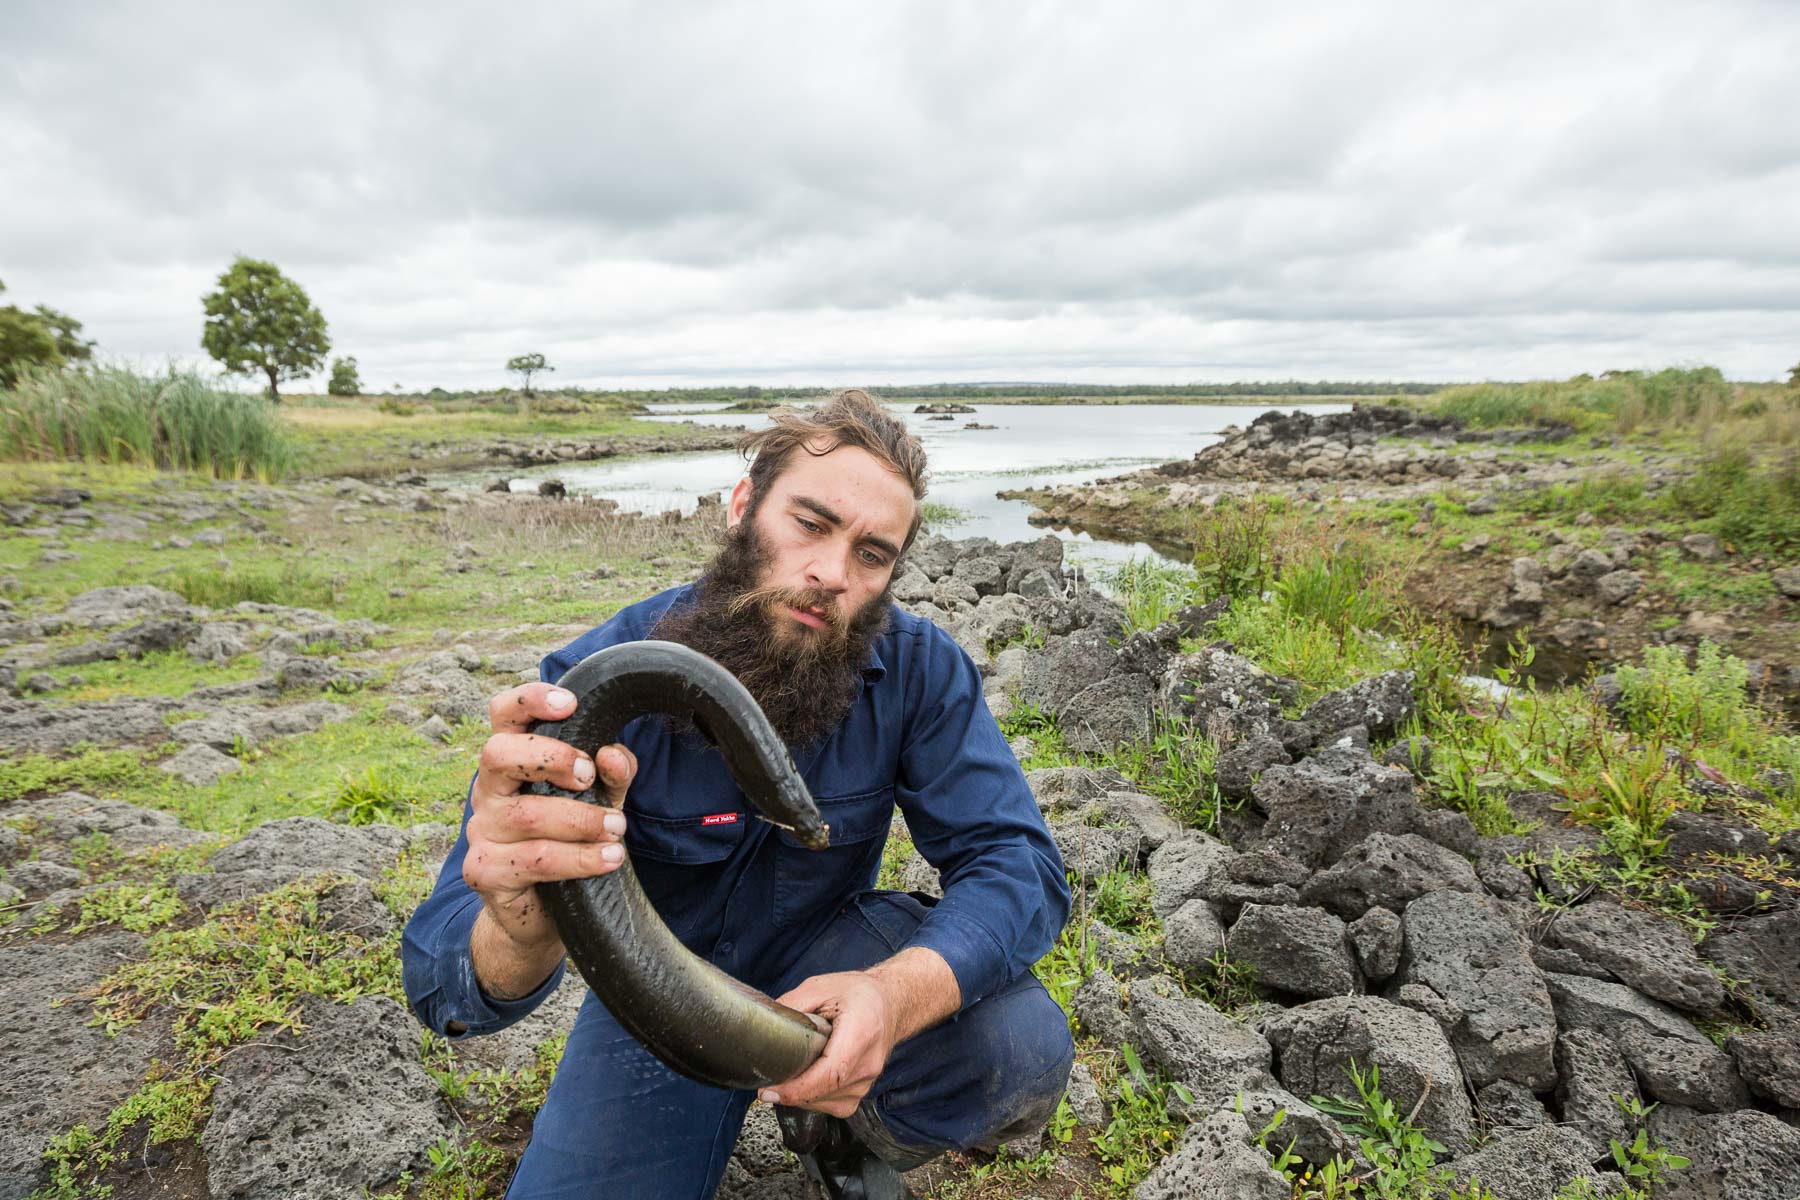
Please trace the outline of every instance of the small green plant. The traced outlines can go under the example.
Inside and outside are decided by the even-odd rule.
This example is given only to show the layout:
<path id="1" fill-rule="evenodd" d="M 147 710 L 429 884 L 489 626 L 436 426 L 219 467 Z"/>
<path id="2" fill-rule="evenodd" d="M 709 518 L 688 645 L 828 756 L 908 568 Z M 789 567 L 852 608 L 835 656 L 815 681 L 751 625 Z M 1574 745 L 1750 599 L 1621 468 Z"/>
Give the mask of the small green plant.
<path id="1" fill-rule="evenodd" d="M 1148 876 L 1119 867 L 1100 877 L 1091 892 L 1091 910 L 1094 917 L 1112 928 L 1135 934 L 1152 930 L 1158 925 L 1151 908 L 1151 884 Z"/>
<path id="2" fill-rule="evenodd" d="M 1273 528 L 1274 507 L 1269 501 L 1254 496 L 1248 499 L 1220 503 L 1209 515 L 1196 519 L 1192 565 L 1202 594 L 1207 597 L 1227 596 L 1236 599 L 1259 597 L 1279 574 L 1280 560 Z"/>
<path id="3" fill-rule="evenodd" d="M 1354 1061 L 1345 1068 L 1356 1094 L 1354 1098 L 1314 1096 L 1311 1102 L 1322 1111 L 1334 1116 L 1350 1135 L 1357 1138 L 1364 1155 L 1374 1170 L 1363 1182 L 1365 1195 L 1375 1200 L 1429 1200 L 1451 1184 L 1449 1171 L 1436 1166 L 1438 1156 L 1447 1153 L 1447 1148 L 1429 1137 L 1414 1122 L 1430 1090 L 1423 1092 L 1411 1112 L 1404 1113 L 1381 1091 L 1379 1066 L 1372 1063 L 1365 1073 Z"/>
<path id="4" fill-rule="evenodd" d="M 1169 620 L 1182 608 L 1196 601 L 1196 575 L 1191 569 L 1166 565 L 1154 560 L 1133 559 L 1103 574 L 1101 581 L 1125 609 L 1129 630 L 1150 630 Z"/>
<path id="5" fill-rule="evenodd" d="M 348 777 L 343 780 L 329 808 L 331 818 L 351 825 L 388 824 L 407 824 L 423 801 L 415 792 L 408 778 L 398 768 L 370 766 L 361 776 Z"/>
<path id="6" fill-rule="evenodd" d="M 1128 1043 L 1119 1049 L 1125 1071 L 1117 1077 L 1111 1105 L 1112 1116 L 1107 1126 L 1093 1139 L 1093 1148 L 1102 1165 L 1105 1178 L 1120 1195 L 1136 1187 L 1162 1157 L 1170 1151 L 1185 1121 L 1170 1111 L 1172 1098 L 1190 1106 L 1194 1101 L 1192 1094 L 1180 1083 L 1169 1080 L 1160 1070 L 1153 1076 L 1146 1071 L 1134 1049 Z"/>

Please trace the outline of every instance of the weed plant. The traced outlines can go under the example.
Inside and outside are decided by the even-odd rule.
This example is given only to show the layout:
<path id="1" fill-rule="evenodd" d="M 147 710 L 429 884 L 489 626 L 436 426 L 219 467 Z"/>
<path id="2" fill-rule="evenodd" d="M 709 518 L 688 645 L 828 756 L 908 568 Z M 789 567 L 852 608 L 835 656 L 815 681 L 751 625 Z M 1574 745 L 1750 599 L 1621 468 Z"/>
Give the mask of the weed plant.
<path id="1" fill-rule="evenodd" d="M 278 480 L 292 468 L 295 450 L 272 404 L 266 399 L 221 390 L 192 372 L 171 371 L 159 377 L 115 367 L 99 367 L 91 370 L 29 373 L 0 397 L 0 457 L 18 460 L 78 460 L 110 464 L 129 463 L 200 472 L 228 479 Z"/>

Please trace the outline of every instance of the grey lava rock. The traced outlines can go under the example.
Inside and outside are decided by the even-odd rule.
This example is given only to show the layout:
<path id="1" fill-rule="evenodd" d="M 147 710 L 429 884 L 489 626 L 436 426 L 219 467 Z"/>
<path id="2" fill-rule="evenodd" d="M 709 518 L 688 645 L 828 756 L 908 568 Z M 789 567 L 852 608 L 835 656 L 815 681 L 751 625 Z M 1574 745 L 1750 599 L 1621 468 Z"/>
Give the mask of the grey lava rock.
<path id="1" fill-rule="evenodd" d="M 1150 736 L 1150 675 L 1106 675 L 1069 698 L 1056 715 L 1070 749 L 1077 754 L 1106 754 L 1114 748 L 1144 741 Z"/>
<path id="2" fill-rule="evenodd" d="M 1701 960 L 1690 938 L 1676 922 L 1665 917 L 1604 902 L 1591 902 L 1560 914 L 1549 926 L 1543 940 L 1546 945 L 1571 951 L 1588 963 L 1601 967 L 1640 993 L 1691 1012 L 1710 1013 L 1725 1001 L 1724 988 L 1717 975 Z"/>
<path id="3" fill-rule="evenodd" d="M 1608 1145 L 1612 1140 L 1629 1141 L 1632 1135 L 1629 1123 L 1616 1098 L 1628 1101 L 1639 1099 L 1637 1084 L 1619 1048 L 1604 1031 L 1593 1029 L 1573 1029 L 1562 1032 L 1557 1041 L 1556 1064 L 1559 1080 L 1555 1095 L 1565 1123 L 1585 1133 L 1599 1145 Z"/>
<path id="4" fill-rule="evenodd" d="M 1092 825 L 1077 820 L 1052 822 L 1049 827 L 1067 870 L 1075 874 L 1083 886 L 1091 886 L 1097 879 L 1124 864 L 1136 862 L 1136 837 L 1108 827 Z"/>
<path id="5" fill-rule="evenodd" d="M 1638 572 L 1630 570 L 1618 570 L 1602 576 L 1595 581 L 1596 595 L 1602 603 L 1615 606 L 1622 604 L 1642 591 L 1644 584 L 1643 578 Z"/>
<path id="6" fill-rule="evenodd" d="M 1225 929 L 1207 901 L 1197 898 L 1183 904 L 1163 921 L 1164 937 L 1164 953 L 1170 963 L 1185 970 L 1196 971 L 1208 968 L 1214 956 L 1225 948 Z"/>
<path id="7" fill-rule="evenodd" d="M 29 818 L 38 825 L 40 841 L 56 845 L 97 834 L 105 835 L 116 849 L 129 853 L 139 853 L 157 846 L 184 846 L 211 840 L 214 835 L 185 828 L 172 813 L 138 807 L 122 801 L 96 798 L 81 792 L 67 792 L 16 801 L 6 809 L 8 818 Z"/>
<path id="8" fill-rule="evenodd" d="M 1438 1024 L 1426 1015 L 1371 995 L 1320 1000 L 1272 1014 L 1262 1025 L 1278 1056 L 1278 1074 L 1285 1087 L 1301 1096 L 1353 1094 L 1346 1070 L 1354 1063 L 1364 1070 L 1371 1064 L 1379 1064 L 1384 1094 L 1405 1112 L 1419 1104 L 1417 1121 L 1429 1134 L 1455 1152 L 1466 1145 L 1473 1128 L 1473 1115 L 1462 1083 L 1456 1055 Z"/>
<path id="9" fill-rule="evenodd" d="M 56 862 L 39 859 L 16 863 L 6 871 L 6 880 L 26 893 L 45 893 L 79 885 L 83 877 L 82 872 L 72 867 Z"/>
<path id="10" fill-rule="evenodd" d="M 1137 1047 L 1147 1058 L 1162 1064 L 1176 1078 L 1197 1092 L 1227 1089 L 1270 1069 L 1270 1043 L 1253 1029 L 1222 1014 L 1205 1001 L 1184 995 L 1174 981 L 1161 976 L 1133 980 L 1128 986 L 1129 1013 Z"/>
<path id="11" fill-rule="evenodd" d="M 1226 871 L 1228 862 L 1235 857 L 1234 852 L 1221 841 L 1199 833 L 1191 833 L 1164 844 L 1150 856 L 1148 871 L 1152 886 L 1152 908 L 1157 917 L 1165 919 L 1189 900 L 1213 898 L 1227 882 Z"/>
<path id="12" fill-rule="evenodd" d="M 1508 919 L 1499 901 L 1462 892 L 1440 891 L 1412 901 L 1405 912 L 1405 948 L 1390 987 L 1420 984 L 1456 1010 L 1458 1019 L 1445 1029 L 1472 1085 L 1478 1088 L 1506 1078 L 1539 1092 L 1550 1089 L 1556 1081 L 1553 1057 L 1557 1023 L 1549 992 L 1524 936 Z"/>
<path id="13" fill-rule="evenodd" d="M 30 1194 L 45 1180 L 42 1155 L 48 1144 L 78 1124 L 101 1126 L 110 1110 L 140 1086 L 160 1036 L 155 1022 L 125 1029 L 113 1038 L 91 1020 L 94 1014 L 83 992 L 137 956 L 142 940 L 132 933 L 100 933 L 68 944 L 52 945 L 30 942 L 0 949 L 0 1061 L 7 1065 L 0 1073 L 0 1195 L 17 1198 Z"/>
<path id="14" fill-rule="evenodd" d="M 159 764 L 159 769 L 174 776 L 192 787 L 203 788 L 212 786 L 225 776 L 241 770 L 243 766 L 241 761 L 221 752 L 209 745 L 203 743 L 190 745 L 169 759 Z"/>
<path id="15" fill-rule="evenodd" d="M 1617 1179 L 1594 1170 L 1592 1163 L 1603 1151 L 1575 1129 L 1546 1125 L 1521 1131 L 1503 1133 L 1477 1151 L 1454 1160 L 1448 1165 L 1457 1184 L 1465 1186 L 1475 1179 L 1490 1192 L 1494 1200 L 1554 1200 L 1573 1180 L 1583 1180 L 1597 1189 L 1592 1195 L 1610 1194 L 1610 1182 Z"/>
<path id="16" fill-rule="evenodd" d="M 1766 1113 L 1753 1110 L 1711 1115 L 1666 1105 L 1653 1110 L 1648 1121 L 1651 1138 L 1671 1152 L 1692 1159 L 1691 1167 L 1672 1173 L 1657 1189 L 1658 1200 L 1794 1200 L 1796 1179 L 1800 1179 L 1800 1130 Z"/>
<path id="17" fill-rule="evenodd" d="M 1099 811 L 1108 822 L 1126 828 L 1135 834 L 1140 855 L 1150 853 L 1181 834 L 1182 828 L 1155 797 L 1128 790 L 1107 791 L 1098 803 Z"/>
<path id="18" fill-rule="evenodd" d="M 1242 1114 L 1224 1109 L 1188 1127 L 1177 1149 L 1160 1162 L 1133 1193 L 1133 1200 L 1191 1200 L 1195 1197 L 1231 1197 L 1235 1200 L 1286 1200 L 1292 1192 L 1285 1178 L 1273 1170 L 1266 1154 L 1252 1144 L 1252 1133 Z"/>
<path id="19" fill-rule="evenodd" d="M 1257 802 L 1270 816 L 1261 836 L 1264 843 L 1317 870 L 1328 866 L 1371 833 L 1415 834 L 1460 853 L 1472 850 L 1477 839 L 1467 816 L 1447 810 L 1426 810 L 1414 800 L 1414 782 L 1409 772 L 1379 765 L 1365 755 L 1328 749 L 1290 766 L 1271 766 L 1252 789 Z"/>
<path id="20" fill-rule="evenodd" d="M 1800 1110 L 1800 1034 L 1788 1033 L 1746 1032 L 1733 1035 L 1727 1039 L 1726 1046 L 1746 1083 L 1754 1093 L 1782 1107 Z"/>
<path id="21" fill-rule="evenodd" d="M 1215 782 L 1221 795 L 1230 799 L 1249 799 L 1253 786 L 1264 770 L 1277 764 L 1288 765 L 1293 759 L 1279 740 L 1268 734 L 1255 734 L 1220 752 L 1215 767 Z"/>
<path id="22" fill-rule="evenodd" d="M 1361 990 L 1361 977 L 1350 952 L 1344 921 L 1319 907 L 1278 907 L 1247 903 L 1231 929 L 1227 945 L 1228 956 L 1236 962 L 1251 966 L 1258 985 L 1310 998 L 1352 994 Z"/>
<path id="23" fill-rule="evenodd" d="M 1097 970 L 1077 990 L 1070 1004 L 1080 1032 L 1095 1036 L 1104 1044 L 1115 1049 L 1124 1044 L 1137 1042 L 1132 1023 L 1122 1004 L 1118 980 L 1106 971 Z"/>
<path id="24" fill-rule="evenodd" d="M 261 1200 L 334 1200 L 379 1187 L 422 1160 L 428 1148 L 455 1131 L 438 1100 L 436 1083 L 417 1061 L 418 1031 L 404 1009 L 386 997 L 368 996 L 346 1005 L 311 997 L 301 1003 L 302 1035 L 282 1032 L 225 1060 L 212 1099 L 212 1115 L 200 1140 L 207 1156 L 209 1188 L 214 1196 Z"/>
<path id="25" fill-rule="evenodd" d="M 1622 984 L 1579 976 L 1545 972 L 1544 979 L 1552 999 L 1559 1027 L 1565 1030 L 1592 1029 L 1616 1039 L 1622 1038 L 1629 1029 L 1636 1028 L 1658 1036 L 1677 1038 L 1697 1044 L 1711 1045 L 1710 1041 L 1683 1015 L 1671 1007 L 1645 997 Z"/>
<path id="26" fill-rule="evenodd" d="M 1476 1107 L 1489 1129 L 1495 1131 L 1530 1129 L 1552 1123 L 1552 1118 L 1538 1098 L 1530 1089 L 1509 1080 L 1499 1080 L 1480 1089 L 1476 1098 Z"/>
<path id="27" fill-rule="evenodd" d="M 1800 1030 L 1800 908 L 1737 919 L 1716 927 L 1701 944 L 1701 954 L 1740 982 L 1739 999 L 1747 999 L 1761 1019 L 1782 1028 Z"/>
<path id="28" fill-rule="evenodd" d="M 1402 919 L 1388 908 L 1374 907 L 1348 926 L 1347 932 L 1363 974 L 1371 984 L 1380 984 L 1390 978 L 1398 968 L 1404 942 Z"/>
<path id="29" fill-rule="evenodd" d="M 1341 730 L 1354 726 L 1364 727 L 1371 735 L 1379 737 L 1391 735 L 1399 725 L 1413 716 L 1418 711 L 1413 686 L 1415 673 L 1410 670 L 1393 670 L 1363 679 L 1346 688 L 1323 696 L 1306 709 L 1301 718 L 1303 722 L 1325 731 Z"/>
<path id="30" fill-rule="evenodd" d="M 1660 1037 L 1637 1028 L 1627 1030 L 1621 1040 L 1621 1049 L 1647 1095 L 1655 1100 L 1708 1112 L 1728 1111 L 1750 1105 L 1749 1093 L 1730 1055 L 1710 1042 L 1698 1044 L 1678 1038 Z"/>
<path id="31" fill-rule="evenodd" d="M 1303 902 L 1320 905 L 1347 919 L 1356 919 L 1377 906 L 1399 912 L 1418 897 L 1445 890 L 1475 893 L 1484 890 L 1475 870 L 1464 857 L 1413 834 L 1373 833 L 1348 851 L 1332 866 L 1312 877 L 1300 891 Z"/>
<path id="32" fill-rule="evenodd" d="M 1078 808 L 1091 801 L 1097 801 L 1104 797 L 1107 789 L 1095 771 L 1081 767 L 1038 768 L 1026 773 L 1026 781 L 1041 810 L 1049 812 L 1067 808 Z"/>
<path id="33" fill-rule="evenodd" d="M 1107 1107 L 1099 1092 L 1087 1063 L 1077 1061 L 1072 1065 L 1066 1089 L 1066 1098 L 1078 1123 L 1089 1128 L 1102 1128 L 1107 1122 Z"/>

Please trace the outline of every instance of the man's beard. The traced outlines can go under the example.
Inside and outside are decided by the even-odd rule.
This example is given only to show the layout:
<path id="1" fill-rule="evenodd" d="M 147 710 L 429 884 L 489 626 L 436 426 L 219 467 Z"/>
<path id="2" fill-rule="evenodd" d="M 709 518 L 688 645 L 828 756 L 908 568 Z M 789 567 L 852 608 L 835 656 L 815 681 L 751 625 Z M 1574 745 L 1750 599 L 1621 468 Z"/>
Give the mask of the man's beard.
<path id="1" fill-rule="evenodd" d="M 651 632 L 654 638 L 682 643 L 718 661 L 746 687 L 784 741 L 792 747 L 811 746 L 832 731 L 844 718 L 858 695 L 858 678 L 874 641 L 886 629 L 891 589 L 886 589 L 856 613 L 844 613 L 828 592 L 761 584 L 762 574 L 772 557 L 756 531 L 753 511 L 725 533 L 723 545 L 697 584 L 692 600 L 668 611 Z M 827 622 L 824 628 L 807 627 L 785 610 L 789 606 L 814 611 Z"/>

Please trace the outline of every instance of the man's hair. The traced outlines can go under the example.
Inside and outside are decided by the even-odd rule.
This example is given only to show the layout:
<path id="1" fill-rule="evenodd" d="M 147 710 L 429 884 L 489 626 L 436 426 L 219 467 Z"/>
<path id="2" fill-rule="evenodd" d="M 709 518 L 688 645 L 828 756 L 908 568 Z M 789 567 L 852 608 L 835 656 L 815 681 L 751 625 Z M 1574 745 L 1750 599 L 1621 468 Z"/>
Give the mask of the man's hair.
<path id="1" fill-rule="evenodd" d="M 835 392 L 818 408 L 808 411 L 783 406 L 770 412 L 770 426 L 747 433 L 739 440 L 739 449 L 750 462 L 748 473 L 752 488 L 751 506 L 754 511 L 796 450 L 819 456 L 845 445 L 862 448 L 900 476 L 911 489 L 916 501 L 924 499 L 927 489 L 926 455 L 919 440 L 908 432 L 904 422 L 891 414 L 869 393 L 859 388 Z M 910 546 L 919 528 L 922 513 L 917 507 L 903 549 Z"/>

